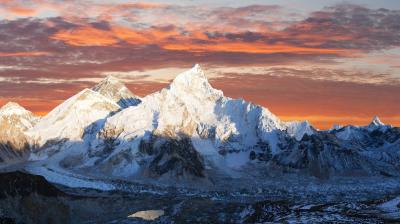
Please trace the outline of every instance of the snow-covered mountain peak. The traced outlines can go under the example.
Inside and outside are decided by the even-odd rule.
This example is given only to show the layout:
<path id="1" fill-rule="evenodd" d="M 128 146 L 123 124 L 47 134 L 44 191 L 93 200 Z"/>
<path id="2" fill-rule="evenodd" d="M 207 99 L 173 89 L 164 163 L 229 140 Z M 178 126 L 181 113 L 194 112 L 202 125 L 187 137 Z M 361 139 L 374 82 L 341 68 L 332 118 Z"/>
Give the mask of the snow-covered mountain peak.
<path id="1" fill-rule="evenodd" d="M 311 135 L 317 132 L 316 131 L 312 125 L 307 120 L 305 121 L 295 121 L 285 122 L 284 125 L 286 126 L 286 130 L 288 133 L 290 135 L 296 138 L 296 140 L 300 141 L 303 137 L 305 134 L 310 135 Z"/>
<path id="2" fill-rule="evenodd" d="M 99 93 L 90 89 L 86 88 L 70 98 L 65 101 L 54 109 L 47 115 L 42 119 L 44 120 L 57 117 L 56 115 L 64 114 L 67 115 L 76 114 L 80 112 L 95 112 L 101 110 L 106 110 L 111 111 L 116 110 L 119 108 L 117 104 L 111 100 Z M 64 118 L 64 116 L 61 117 Z"/>
<path id="3" fill-rule="evenodd" d="M 94 122 L 106 118 L 111 112 L 119 110 L 120 108 L 116 103 L 99 93 L 90 89 L 85 89 L 68 99 L 54 109 L 44 117 L 35 125 L 33 129 L 29 130 L 29 133 L 39 145 L 45 144 L 47 140 L 56 139 L 63 139 L 78 140 L 81 138 L 85 128 L 86 128 Z"/>
<path id="4" fill-rule="evenodd" d="M 177 94 L 185 94 L 194 95 L 198 97 L 206 97 L 211 95 L 216 96 L 223 96 L 222 91 L 214 89 L 210 84 L 204 72 L 201 68 L 199 64 L 196 64 L 193 68 L 178 75 L 173 81 L 168 88 Z"/>
<path id="5" fill-rule="evenodd" d="M 24 131 L 32 127 L 39 119 L 40 118 L 34 115 L 34 114 L 18 104 L 18 103 L 13 102 L 9 102 L 1 107 L 0 110 L 0 125 L 4 131 L 4 132 L 0 132 L 0 138 L 4 137 L 4 133 L 5 132 L 15 133 L 17 129 L 19 131 Z"/>
<path id="6" fill-rule="evenodd" d="M 381 121 L 378 116 L 375 116 L 369 125 L 370 126 L 383 126 L 386 125 L 382 122 Z"/>
<path id="7" fill-rule="evenodd" d="M 113 76 L 109 75 L 99 83 L 90 89 L 97 92 L 111 100 L 116 103 L 123 108 L 136 105 L 140 103 L 141 102 L 140 98 L 132 93 L 125 85 L 122 81 L 118 79 Z"/>
<path id="8" fill-rule="evenodd" d="M 22 115 L 31 114 L 31 112 L 27 110 L 23 107 L 18 104 L 19 103 L 11 102 L 6 103 L 8 104 L 3 105 L 0 109 L 0 115 Z"/>
<path id="9" fill-rule="evenodd" d="M 102 83 L 108 82 L 109 83 L 121 83 L 121 81 L 117 78 L 112 75 L 107 75 L 106 78 L 105 77 L 102 81 Z"/>

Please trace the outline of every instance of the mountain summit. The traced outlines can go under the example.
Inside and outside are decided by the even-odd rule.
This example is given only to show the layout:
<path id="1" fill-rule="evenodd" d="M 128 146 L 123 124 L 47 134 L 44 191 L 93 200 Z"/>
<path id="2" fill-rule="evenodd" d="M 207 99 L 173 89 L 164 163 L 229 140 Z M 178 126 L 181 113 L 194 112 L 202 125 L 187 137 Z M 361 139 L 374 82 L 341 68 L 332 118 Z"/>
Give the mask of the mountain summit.
<path id="1" fill-rule="evenodd" d="M 381 121 L 378 116 L 375 116 L 369 125 L 370 126 L 383 126 L 386 125 L 382 122 Z"/>
<path id="2" fill-rule="evenodd" d="M 125 108 L 130 106 L 134 106 L 140 103 L 141 101 L 139 97 L 135 95 L 118 79 L 113 76 L 109 75 L 99 83 L 93 87 L 91 89 L 101 94 L 106 97 L 115 102 L 123 108 Z"/>
<path id="3" fill-rule="evenodd" d="M 187 94 L 201 98 L 209 96 L 219 97 L 223 96 L 222 91 L 214 89 L 210 84 L 204 72 L 201 68 L 199 64 L 196 64 L 193 68 L 189 70 L 178 75 L 173 81 L 170 85 L 169 88 L 173 93 L 182 95 L 182 97 Z"/>
<path id="4" fill-rule="evenodd" d="M 9 102 L 0 108 L 0 163 L 3 162 L 12 163 L 17 162 L 23 159 L 28 156 L 28 139 L 25 133 L 28 129 L 30 129 L 38 122 L 39 118 L 37 117 L 31 112 L 27 110 L 18 104 L 13 102 Z"/>
<path id="5" fill-rule="evenodd" d="M 1 107 L 0 110 L 0 115 L 16 115 L 31 114 L 31 112 L 27 110 L 23 107 L 18 104 L 19 103 L 12 102 L 8 102 L 8 103 Z"/>
<path id="6" fill-rule="evenodd" d="M 29 134 L 32 135 L 34 142 L 38 145 L 42 145 L 51 140 L 53 141 L 68 140 L 80 140 L 86 128 L 94 122 L 104 119 L 112 112 L 118 111 L 120 108 L 116 103 L 103 95 L 90 89 L 85 89 L 66 100 L 51 111 L 38 122 L 33 128 L 29 130 Z"/>

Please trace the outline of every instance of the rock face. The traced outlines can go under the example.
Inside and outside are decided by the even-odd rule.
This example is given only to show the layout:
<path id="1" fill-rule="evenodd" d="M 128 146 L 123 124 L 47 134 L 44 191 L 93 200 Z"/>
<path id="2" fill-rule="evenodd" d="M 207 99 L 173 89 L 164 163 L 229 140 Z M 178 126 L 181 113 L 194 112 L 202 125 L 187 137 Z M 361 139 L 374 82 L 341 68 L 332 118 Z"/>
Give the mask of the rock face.
<path id="1" fill-rule="evenodd" d="M 39 120 L 39 118 L 35 116 L 29 111 L 28 111 L 16 103 L 10 102 L 0 108 L 0 164 L 8 163 L 8 164 L 19 161 L 26 158 L 29 153 L 29 146 L 28 142 L 29 140 L 25 133 L 25 131 L 33 127 Z"/>
<path id="2" fill-rule="evenodd" d="M 167 174 L 173 177 L 184 177 L 193 175 L 197 177 L 204 177 L 204 166 L 202 157 L 196 150 L 192 144 L 189 137 L 170 138 L 155 136 L 151 136 L 149 140 L 140 142 L 139 147 L 139 151 L 150 156 L 154 156 L 154 159 L 149 162 L 148 169 L 150 176 L 157 177 Z"/>

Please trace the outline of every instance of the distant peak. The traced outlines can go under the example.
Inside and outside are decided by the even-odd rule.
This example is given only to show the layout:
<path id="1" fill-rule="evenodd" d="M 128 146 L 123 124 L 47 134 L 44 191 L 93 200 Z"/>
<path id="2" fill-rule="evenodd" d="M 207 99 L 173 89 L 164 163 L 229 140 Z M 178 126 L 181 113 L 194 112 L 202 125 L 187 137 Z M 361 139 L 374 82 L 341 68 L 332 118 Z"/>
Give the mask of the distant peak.
<path id="1" fill-rule="evenodd" d="M 103 89 L 103 90 L 106 89 L 125 88 L 125 86 L 123 82 L 117 78 L 111 75 L 108 75 L 100 82 L 93 87 L 92 86 L 92 90 L 97 91 Z"/>
<path id="2" fill-rule="evenodd" d="M 112 75 L 107 75 L 105 79 L 103 80 L 114 81 L 121 81 L 119 79 Z"/>
<path id="3" fill-rule="evenodd" d="M 2 109 L 5 108 L 24 108 L 17 103 L 15 102 L 9 102 L 7 103 L 4 105 L 3 105 Z"/>
<path id="4" fill-rule="evenodd" d="M 21 114 L 30 113 L 25 108 L 21 106 L 17 103 L 13 102 L 8 102 L 0 108 L 0 114 L 6 115 L 17 114 Z"/>
<path id="5" fill-rule="evenodd" d="M 140 98 L 132 93 L 125 85 L 122 81 L 115 77 L 111 75 L 108 75 L 108 76 L 95 86 L 90 89 L 102 95 L 111 100 L 119 105 L 123 108 L 129 107 L 130 106 L 134 106 L 140 103 L 141 102 Z"/>
<path id="6" fill-rule="evenodd" d="M 381 121 L 378 116 L 375 116 L 372 121 L 371 120 L 370 126 L 383 126 L 386 125 L 382 122 Z"/>
<path id="7" fill-rule="evenodd" d="M 112 75 L 107 75 L 102 81 L 97 84 L 98 87 L 98 85 L 111 84 L 123 84 L 123 82 L 119 79 Z"/>

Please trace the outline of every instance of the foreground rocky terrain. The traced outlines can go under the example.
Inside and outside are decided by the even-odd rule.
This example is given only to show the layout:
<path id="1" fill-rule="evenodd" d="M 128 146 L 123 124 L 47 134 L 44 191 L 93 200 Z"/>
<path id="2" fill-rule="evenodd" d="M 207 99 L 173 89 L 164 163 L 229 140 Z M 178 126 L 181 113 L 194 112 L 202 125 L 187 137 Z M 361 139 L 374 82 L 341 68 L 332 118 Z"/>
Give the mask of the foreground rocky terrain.
<path id="1" fill-rule="evenodd" d="M 140 185 L 130 185 L 130 191 L 99 191 L 87 189 L 69 188 L 54 185 L 48 182 L 42 177 L 20 172 L 9 172 L 0 174 L 1 181 L 0 186 L 0 219 L 2 223 L 146 223 L 263 223 L 267 222 L 324 223 L 328 222 L 343 223 L 381 223 L 396 222 L 400 217 L 400 198 L 395 198 L 396 192 L 387 195 L 371 190 L 365 190 L 354 195 L 344 195 L 334 191 L 315 194 L 303 195 L 283 189 L 260 189 L 256 192 L 244 189 L 235 193 L 227 191 L 205 191 L 183 188 L 159 188 L 152 186 Z"/>

